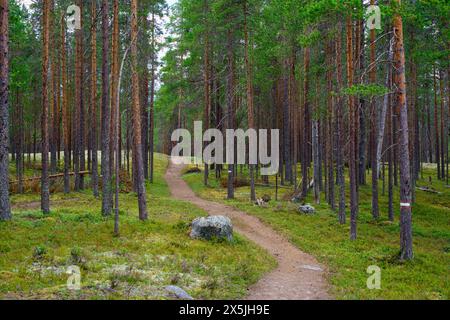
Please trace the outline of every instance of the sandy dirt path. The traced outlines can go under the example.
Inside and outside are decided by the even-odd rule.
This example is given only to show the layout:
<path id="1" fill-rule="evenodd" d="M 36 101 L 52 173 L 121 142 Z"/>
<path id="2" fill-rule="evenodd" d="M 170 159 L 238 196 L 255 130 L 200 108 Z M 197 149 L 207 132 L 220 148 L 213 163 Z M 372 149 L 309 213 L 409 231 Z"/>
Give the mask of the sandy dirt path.
<path id="1" fill-rule="evenodd" d="M 226 205 L 202 199 L 195 195 L 185 181 L 181 178 L 183 166 L 176 165 L 171 162 L 165 177 L 174 198 L 190 202 L 212 215 L 224 215 L 229 217 L 233 222 L 234 229 L 240 234 L 246 237 L 268 251 L 272 255 L 276 258 L 278 265 L 276 269 L 267 274 L 248 290 L 247 300 L 307 300 L 330 299 L 327 283 L 325 279 L 325 268 L 319 264 L 315 258 L 301 251 L 271 228 L 264 224 L 257 218 L 235 209 Z"/>

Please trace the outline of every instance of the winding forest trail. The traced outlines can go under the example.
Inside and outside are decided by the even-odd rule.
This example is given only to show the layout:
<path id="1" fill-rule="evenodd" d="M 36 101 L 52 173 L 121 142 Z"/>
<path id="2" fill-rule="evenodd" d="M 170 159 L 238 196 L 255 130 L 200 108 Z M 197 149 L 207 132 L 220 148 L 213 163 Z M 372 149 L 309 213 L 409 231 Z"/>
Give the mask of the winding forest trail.
<path id="1" fill-rule="evenodd" d="M 174 198 L 192 203 L 212 215 L 225 215 L 232 219 L 235 230 L 268 251 L 272 255 L 276 258 L 278 265 L 276 269 L 269 273 L 248 289 L 247 300 L 309 300 L 330 299 L 328 292 L 328 286 L 324 276 L 324 268 L 318 264 L 315 258 L 301 251 L 280 235 L 257 218 L 228 206 L 198 198 L 182 178 L 183 165 L 176 165 L 171 161 L 165 177 Z"/>

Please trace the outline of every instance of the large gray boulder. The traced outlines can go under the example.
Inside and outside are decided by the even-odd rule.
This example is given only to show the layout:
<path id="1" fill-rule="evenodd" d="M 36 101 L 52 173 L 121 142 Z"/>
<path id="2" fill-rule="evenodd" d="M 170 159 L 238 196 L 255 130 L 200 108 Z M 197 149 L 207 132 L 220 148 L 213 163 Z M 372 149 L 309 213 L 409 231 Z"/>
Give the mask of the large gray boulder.
<path id="1" fill-rule="evenodd" d="M 198 218 L 193 221 L 191 230 L 190 237 L 196 239 L 201 239 L 210 240 L 215 238 L 220 239 L 225 239 L 229 241 L 233 240 L 233 228 L 231 220 L 227 217 L 223 216 L 210 216 L 206 218 L 202 217 Z"/>
<path id="2" fill-rule="evenodd" d="M 299 212 L 303 214 L 310 215 L 312 215 L 316 213 L 316 212 L 315 208 L 308 204 L 306 205 L 301 205 L 299 208 Z"/>

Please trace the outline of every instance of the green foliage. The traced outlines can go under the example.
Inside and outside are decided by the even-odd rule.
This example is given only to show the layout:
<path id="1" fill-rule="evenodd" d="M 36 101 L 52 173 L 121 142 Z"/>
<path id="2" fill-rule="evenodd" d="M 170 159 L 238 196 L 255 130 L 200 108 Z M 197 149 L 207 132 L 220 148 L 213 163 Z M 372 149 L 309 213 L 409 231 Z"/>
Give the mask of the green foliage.
<path id="1" fill-rule="evenodd" d="M 389 93 L 388 89 L 386 87 L 375 84 L 369 84 L 367 85 L 362 84 L 358 85 L 355 85 L 349 88 L 345 88 L 342 92 L 343 95 L 354 96 L 360 97 L 363 98 L 371 98 L 379 96 L 383 96 Z"/>

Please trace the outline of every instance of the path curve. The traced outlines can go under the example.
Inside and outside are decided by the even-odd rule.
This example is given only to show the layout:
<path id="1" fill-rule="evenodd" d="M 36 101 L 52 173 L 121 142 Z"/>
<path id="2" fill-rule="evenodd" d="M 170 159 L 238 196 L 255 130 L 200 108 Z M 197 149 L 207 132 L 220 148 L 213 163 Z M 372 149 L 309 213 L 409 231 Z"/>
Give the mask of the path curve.
<path id="1" fill-rule="evenodd" d="M 247 300 L 319 300 L 331 298 L 327 291 L 328 287 L 325 277 L 324 267 L 319 264 L 315 258 L 301 251 L 280 235 L 257 218 L 223 204 L 205 200 L 196 196 L 181 176 L 184 166 L 174 164 L 171 160 L 165 178 L 169 186 L 171 193 L 174 198 L 192 203 L 212 215 L 225 215 L 232 219 L 235 230 L 268 251 L 272 255 L 276 258 L 278 265 L 276 269 L 267 274 L 248 290 Z"/>

